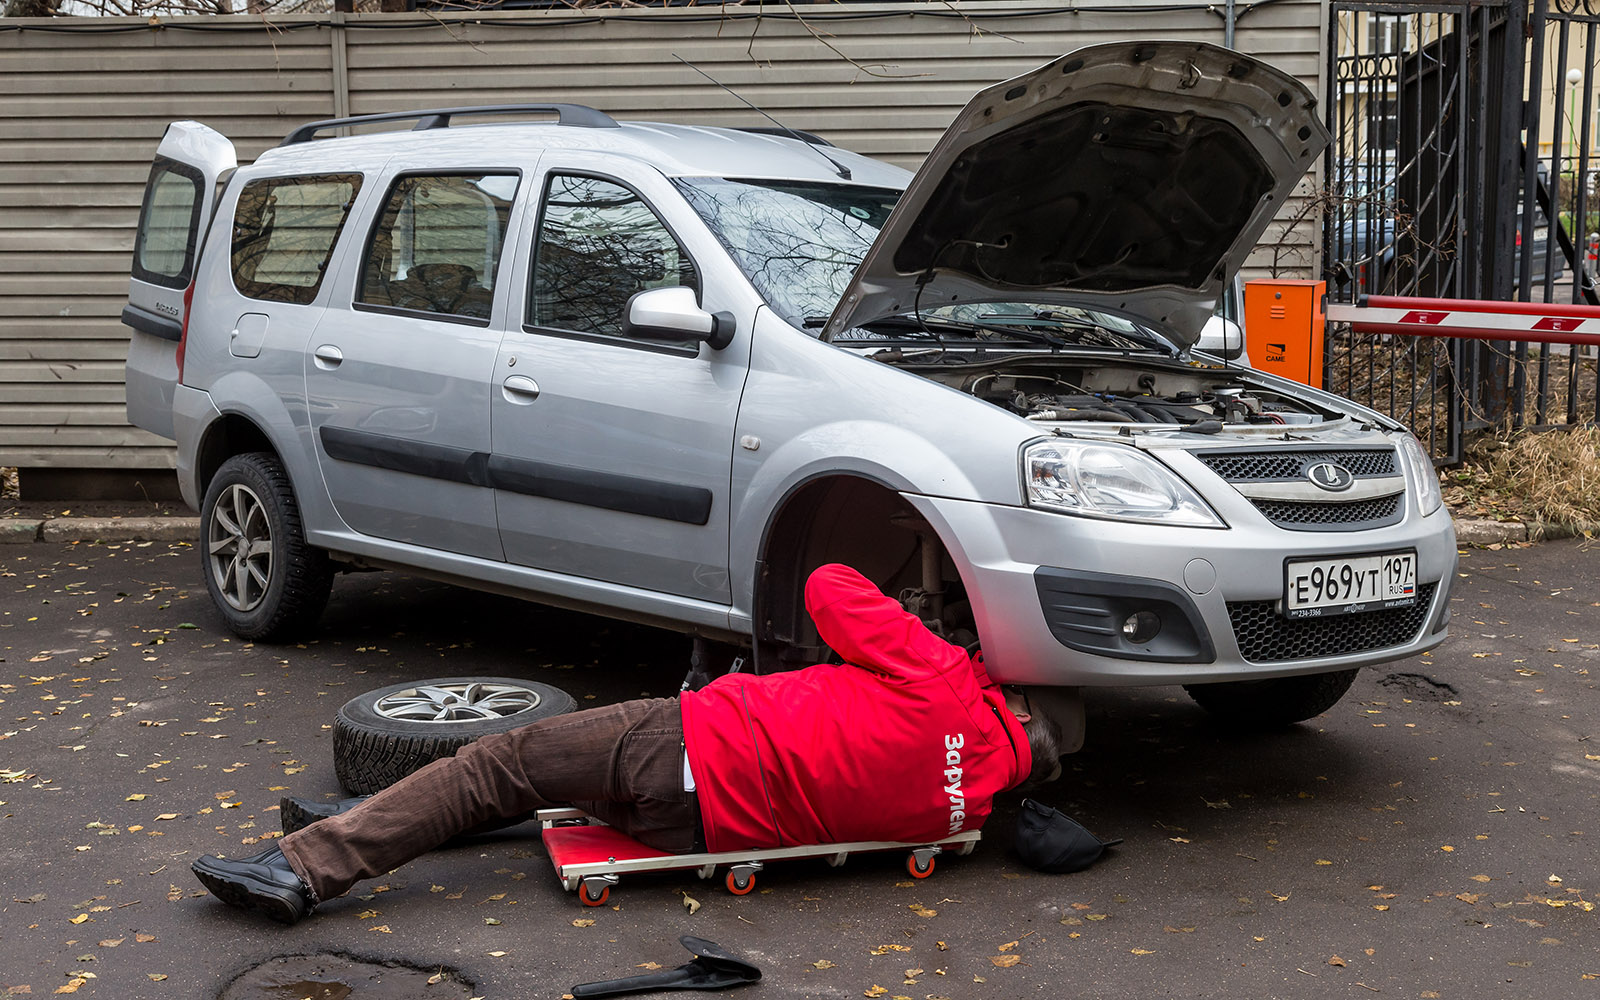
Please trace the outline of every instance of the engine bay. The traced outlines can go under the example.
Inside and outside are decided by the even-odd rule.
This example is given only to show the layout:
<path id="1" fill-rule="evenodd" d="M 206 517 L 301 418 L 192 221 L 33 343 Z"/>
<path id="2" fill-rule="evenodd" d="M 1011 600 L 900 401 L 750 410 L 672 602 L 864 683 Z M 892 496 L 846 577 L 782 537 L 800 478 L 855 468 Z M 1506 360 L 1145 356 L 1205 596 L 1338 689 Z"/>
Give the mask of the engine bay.
<path id="1" fill-rule="evenodd" d="M 1341 418 L 1345 414 L 1317 407 L 1302 399 L 1248 381 L 1239 369 L 1199 366 L 1168 369 L 1151 366 L 1042 364 L 1032 359 L 1003 362 L 929 365 L 879 356 L 885 360 L 1009 410 L 1028 419 L 1044 422 L 1092 422 L 1176 425 L 1190 427 L 1210 420 L 1226 425 L 1310 425 Z"/>

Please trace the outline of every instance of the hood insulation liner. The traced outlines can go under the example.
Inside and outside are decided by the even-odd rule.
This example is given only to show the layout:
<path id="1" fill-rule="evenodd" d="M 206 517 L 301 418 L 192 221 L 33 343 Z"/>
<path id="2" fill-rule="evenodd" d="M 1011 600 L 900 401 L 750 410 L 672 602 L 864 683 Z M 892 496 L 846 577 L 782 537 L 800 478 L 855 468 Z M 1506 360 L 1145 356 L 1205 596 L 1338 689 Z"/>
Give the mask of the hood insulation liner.
<path id="1" fill-rule="evenodd" d="M 1276 180 L 1239 131 L 1217 120 L 1152 110 L 1087 103 L 1062 108 L 987 140 L 955 163 L 930 198 L 892 259 L 902 275 L 938 269 L 965 273 L 986 282 L 1019 288 L 1052 286 L 1114 292 L 1153 285 L 1203 286 Z"/>

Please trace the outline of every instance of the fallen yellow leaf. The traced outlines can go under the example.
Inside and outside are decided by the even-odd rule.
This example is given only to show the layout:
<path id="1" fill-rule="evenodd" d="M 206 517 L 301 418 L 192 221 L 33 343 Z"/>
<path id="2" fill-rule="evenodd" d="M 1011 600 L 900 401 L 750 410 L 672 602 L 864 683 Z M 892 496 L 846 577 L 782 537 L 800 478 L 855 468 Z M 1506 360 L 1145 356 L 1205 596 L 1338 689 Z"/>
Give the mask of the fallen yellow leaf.
<path id="1" fill-rule="evenodd" d="M 1327 961 L 1327 965 L 1339 967 L 1346 967 L 1346 963 L 1341 957 L 1334 955 Z"/>
<path id="2" fill-rule="evenodd" d="M 1011 967 L 1017 965 L 1020 961 L 1020 955 L 1014 954 L 993 955 L 989 959 L 994 966 L 999 967 Z"/>
<path id="3" fill-rule="evenodd" d="M 1143 955 L 1154 954 L 1154 951 L 1138 948 L 1130 949 L 1130 953 L 1134 955 Z"/>
<path id="4" fill-rule="evenodd" d="M 90 919 L 89 915 L 86 913 L 80 913 L 80 914 L 69 919 L 69 922 L 73 924 L 80 924 Z"/>
<path id="5" fill-rule="evenodd" d="M 593 918 L 578 918 L 571 921 L 571 925 L 577 927 L 587 927 L 594 926 L 596 922 Z"/>

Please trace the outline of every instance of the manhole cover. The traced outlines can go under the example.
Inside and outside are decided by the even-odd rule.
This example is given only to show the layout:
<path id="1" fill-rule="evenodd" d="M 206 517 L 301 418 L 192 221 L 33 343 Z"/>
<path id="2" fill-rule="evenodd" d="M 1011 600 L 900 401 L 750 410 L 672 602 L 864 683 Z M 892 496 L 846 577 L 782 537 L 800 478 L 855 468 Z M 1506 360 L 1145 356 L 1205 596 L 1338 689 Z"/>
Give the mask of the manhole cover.
<path id="1" fill-rule="evenodd" d="M 445 967 L 420 968 L 408 964 L 366 961 L 340 954 L 280 956 L 248 970 L 230 983 L 219 995 L 218 1000 L 402 1000 L 413 1000 L 424 995 L 430 1000 L 466 1000 L 475 995 L 472 984 L 461 979 L 455 970 Z"/>

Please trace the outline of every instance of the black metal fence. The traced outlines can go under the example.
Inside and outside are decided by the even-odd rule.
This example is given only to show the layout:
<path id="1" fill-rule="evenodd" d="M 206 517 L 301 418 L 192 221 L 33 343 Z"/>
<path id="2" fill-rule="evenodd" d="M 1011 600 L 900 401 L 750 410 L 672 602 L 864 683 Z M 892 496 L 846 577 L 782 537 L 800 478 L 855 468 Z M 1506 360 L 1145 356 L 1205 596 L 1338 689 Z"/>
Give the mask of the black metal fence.
<path id="1" fill-rule="evenodd" d="M 1452 0 L 1412 3 L 1336 1 L 1330 4 L 1327 123 L 1333 138 L 1325 164 L 1324 266 L 1331 301 L 1351 302 L 1366 294 L 1598 304 L 1593 277 L 1600 230 L 1600 165 L 1594 158 L 1600 0 Z M 1592 348 L 1357 335 L 1332 327 L 1326 340 L 1325 385 L 1404 420 L 1414 428 L 1440 464 L 1459 463 L 1471 432 L 1489 429 L 1573 426 L 1600 418 L 1600 378 Z"/>

